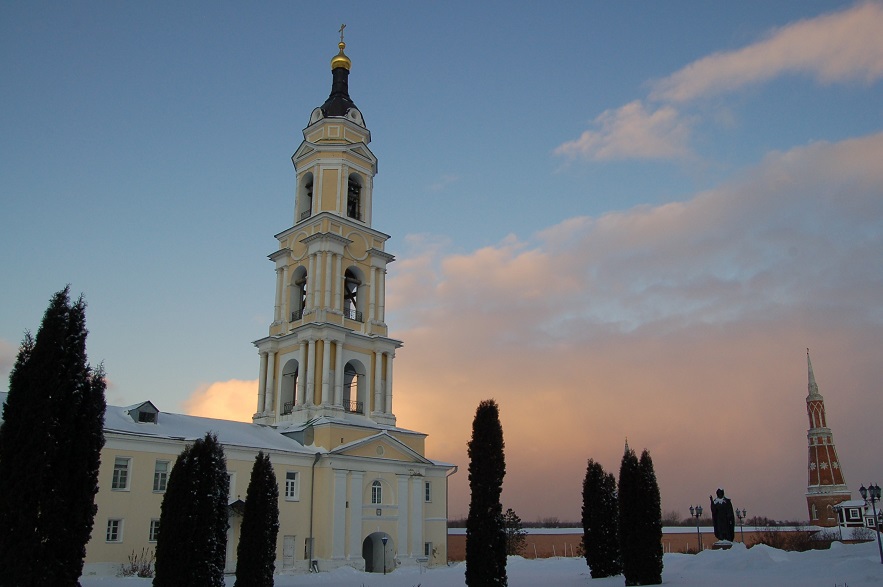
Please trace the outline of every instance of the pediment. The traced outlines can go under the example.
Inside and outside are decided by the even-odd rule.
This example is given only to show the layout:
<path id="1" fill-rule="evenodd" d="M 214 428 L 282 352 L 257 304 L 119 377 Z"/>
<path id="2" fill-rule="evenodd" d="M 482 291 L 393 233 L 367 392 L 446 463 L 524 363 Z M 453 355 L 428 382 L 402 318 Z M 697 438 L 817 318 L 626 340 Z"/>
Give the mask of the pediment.
<path id="1" fill-rule="evenodd" d="M 331 453 L 345 456 L 391 460 L 410 463 L 431 464 L 433 463 L 385 431 L 384 431 L 356 441 L 336 447 Z"/>

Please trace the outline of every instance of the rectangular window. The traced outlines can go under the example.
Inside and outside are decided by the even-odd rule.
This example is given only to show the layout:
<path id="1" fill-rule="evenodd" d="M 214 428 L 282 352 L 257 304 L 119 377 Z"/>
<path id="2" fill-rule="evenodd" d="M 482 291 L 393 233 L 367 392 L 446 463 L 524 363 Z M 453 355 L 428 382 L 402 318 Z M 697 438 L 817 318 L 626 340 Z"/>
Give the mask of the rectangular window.
<path id="1" fill-rule="evenodd" d="M 427 481 L 425 483 L 424 497 L 424 501 L 428 503 L 432 501 L 431 482 Z"/>
<path id="2" fill-rule="evenodd" d="M 424 556 L 429 557 L 433 556 L 432 555 L 432 542 L 425 542 L 424 545 Z"/>
<path id="3" fill-rule="evenodd" d="M 106 542 L 122 542 L 122 519 L 108 519 L 106 534 Z"/>
<path id="4" fill-rule="evenodd" d="M 129 472 L 131 459 L 126 457 L 116 457 L 114 464 L 113 475 L 111 487 L 112 490 L 129 490 Z"/>
<path id="5" fill-rule="evenodd" d="M 168 478 L 170 462 L 157 460 L 155 464 L 155 468 L 153 486 L 153 492 L 165 492 Z"/>
<path id="6" fill-rule="evenodd" d="M 154 518 L 150 520 L 149 533 L 149 539 L 148 537 L 149 542 L 156 542 L 159 530 L 159 519 Z"/>
<path id="7" fill-rule="evenodd" d="M 286 472 L 284 495 L 286 500 L 299 500 L 299 494 L 298 473 L 289 471 L 290 472 Z"/>

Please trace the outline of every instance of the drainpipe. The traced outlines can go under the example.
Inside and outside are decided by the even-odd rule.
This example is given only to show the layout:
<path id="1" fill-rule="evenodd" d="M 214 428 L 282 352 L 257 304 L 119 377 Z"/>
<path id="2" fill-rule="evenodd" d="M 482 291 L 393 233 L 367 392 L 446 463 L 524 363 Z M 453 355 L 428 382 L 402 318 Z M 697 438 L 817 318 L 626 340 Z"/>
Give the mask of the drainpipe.
<path id="1" fill-rule="evenodd" d="M 313 572 L 314 553 L 313 518 L 314 502 L 314 489 L 315 467 L 322 455 L 322 453 L 317 452 L 314 457 L 314 461 L 311 470 L 311 486 L 310 509 L 310 515 L 309 530 L 310 534 L 309 541 L 309 568 L 310 572 Z M 315 572 L 318 572 L 317 567 Z"/>

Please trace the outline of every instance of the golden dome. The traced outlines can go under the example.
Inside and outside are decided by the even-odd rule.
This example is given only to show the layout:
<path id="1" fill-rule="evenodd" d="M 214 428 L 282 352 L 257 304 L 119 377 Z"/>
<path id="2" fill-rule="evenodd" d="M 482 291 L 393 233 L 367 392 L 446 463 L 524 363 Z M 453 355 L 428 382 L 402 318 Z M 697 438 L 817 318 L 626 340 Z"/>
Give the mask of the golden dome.
<path id="1" fill-rule="evenodd" d="M 342 67 L 349 71 L 351 67 L 351 61 L 344 53 L 344 49 L 346 45 L 342 40 L 338 45 L 339 47 L 339 52 L 331 61 L 331 69 L 333 70 L 339 67 Z"/>

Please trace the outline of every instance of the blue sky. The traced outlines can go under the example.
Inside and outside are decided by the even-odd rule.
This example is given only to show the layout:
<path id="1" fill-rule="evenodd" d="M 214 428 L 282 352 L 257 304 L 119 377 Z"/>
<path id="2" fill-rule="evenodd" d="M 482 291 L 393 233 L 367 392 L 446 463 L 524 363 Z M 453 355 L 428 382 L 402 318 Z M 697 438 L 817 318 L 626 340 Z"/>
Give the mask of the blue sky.
<path id="1" fill-rule="evenodd" d="M 375 181 L 374 228 L 390 234 L 389 320 L 392 336 L 406 341 L 395 367 L 399 424 L 429 432 L 430 455 L 464 464 L 468 428 L 477 401 L 494 395 L 503 408 L 513 489 L 504 494 L 523 517 L 578 517 L 573 487 L 537 506 L 529 478 L 557 478 L 561 487 L 578 484 L 589 456 L 615 470 L 625 435 L 656 456 L 666 509 L 682 508 L 727 482 L 750 510 L 776 517 L 805 517 L 805 350 L 809 345 L 850 486 L 880 478 L 868 446 L 883 414 L 876 390 L 881 379 L 883 212 L 883 44 L 881 3 L 783 2 L 555 2 L 544 6 L 507 3 L 232 3 L 6 2 L 0 5 L 0 272 L 4 283 L 0 325 L 0 391 L 24 331 L 36 328 L 51 294 L 68 283 L 88 298 L 89 358 L 106 363 L 111 404 L 151 399 L 164 411 L 195 410 L 212 385 L 256 380 L 259 360 L 251 341 L 265 335 L 274 309 L 273 235 L 292 225 L 294 174 L 289 158 L 299 144 L 311 110 L 327 98 L 338 27 L 345 21 L 351 93 L 371 130 L 380 171 Z M 441 398 L 460 407 L 451 425 L 425 415 Z M 762 492 L 717 460 L 776 480 Z M 719 448 L 682 462 L 692 434 Z M 560 451 L 554 470 L 531 470 L 530 458 Z M 454 514 L 465 513 L 462 474 L 452 487 Z M 533 364 L 543 375 L 523 389 L 524 364 Z M 544 425 L 529 421 L 542 405 Z M 247 394 L 231 383 L 234 403 Z"/>

